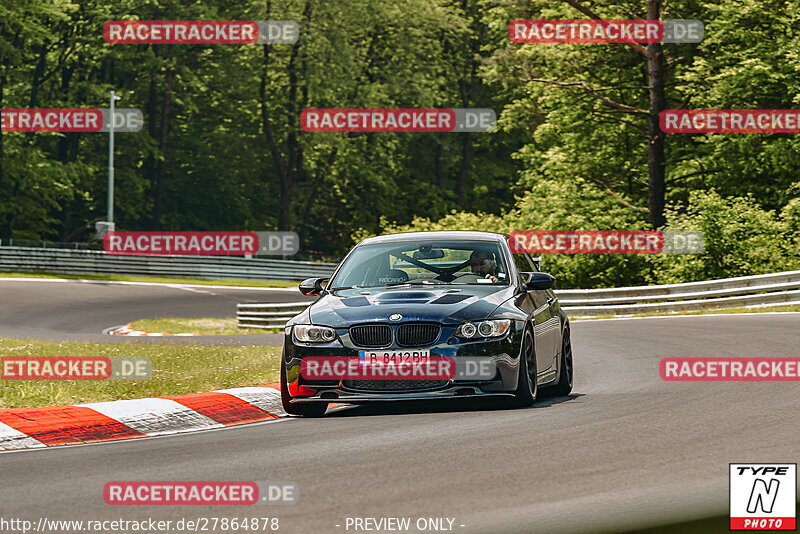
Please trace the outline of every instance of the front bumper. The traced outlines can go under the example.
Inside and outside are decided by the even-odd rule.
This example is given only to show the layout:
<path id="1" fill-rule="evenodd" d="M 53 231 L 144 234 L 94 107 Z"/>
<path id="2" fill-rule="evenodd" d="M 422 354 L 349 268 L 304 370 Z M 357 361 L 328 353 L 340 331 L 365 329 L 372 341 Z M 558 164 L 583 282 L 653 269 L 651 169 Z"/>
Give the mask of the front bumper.
<path id="1" fill-rule="evenodd" d="M 503 337 L 491 339 L 463 341 L 453 336 L 456 325 L 443 325 L 439 339 L 434 345 L 413 348 L 390 346 L 384 350 L 429 350 L 432 356 L 451 357 L 455 359 L 467 357 L 490 357 L 495 361 L 496 371 L 494 378 L 490 380 L 458 379 L 443 380 L 433 384 L 427 383 L 420 387 L 410 384 L 401 390 L 394 386 L 387 389 L 375 387 L 367 389 L 346 380 L 330 381 L 312 381 L 300 376 L 300 365 L 304 357 L 335 356 L 357 357 L 360 350 L 374 350 L 356 346 L 350 342 L 347 328 L 337 330 L 336 342 L 309 344 L 295 341 L 290 332 L 286 334 L 283 354 L 289 397 L 293 403 L 335 402 L 360 404 L 361 403 L 440 399 L 466 397 L 510 396 L 516 390 L 519 367 L 519 356 L 524 325 L 523 321 L 513 321 L 510 331 Z"/>

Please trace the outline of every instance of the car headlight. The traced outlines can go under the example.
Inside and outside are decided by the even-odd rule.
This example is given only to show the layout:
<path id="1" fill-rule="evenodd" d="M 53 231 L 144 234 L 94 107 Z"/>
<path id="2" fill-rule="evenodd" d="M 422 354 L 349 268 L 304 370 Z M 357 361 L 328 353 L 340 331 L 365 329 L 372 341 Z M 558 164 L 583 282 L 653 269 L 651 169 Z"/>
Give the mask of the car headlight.
<path id="1" fill-rule="evenodd" d="M 329 327 L 312 325 L 294 325 L 293 330 L 295 339 L 302 342 L 319 343 L 330 342 L 336 339 L 336 335 L 335 330 Z"/>
<path id="2" fill-rule="evenodd" d="M 455 332 L 455 336 L 462 338 L 468 339 L 486 337 L 496 337 L 501 336 L 507 333 L 511 324 L 511 320 L 506 319 L 500 320 L 488 320 L 475 323 L 466 323 L 459 326 Z"/>

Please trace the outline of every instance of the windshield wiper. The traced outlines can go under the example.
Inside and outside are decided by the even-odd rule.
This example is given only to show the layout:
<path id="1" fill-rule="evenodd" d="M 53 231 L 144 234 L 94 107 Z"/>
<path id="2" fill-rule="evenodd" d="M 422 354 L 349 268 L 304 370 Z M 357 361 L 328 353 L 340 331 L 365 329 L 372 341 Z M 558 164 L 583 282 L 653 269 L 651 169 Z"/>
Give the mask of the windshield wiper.
<path id="1" fill-rule="evenodd" d="M 394 282 L 385 284 L 386 287 L 405 285 L 448 285 L 452 283 L 439 280 L 416 279 L 403 282 Z"/>
<path id="2" fill-rule="evenodd" d="M 449 285 L 453 283 L 439 280 L 415 279 L 410 281 L 388 283 L 381 285 L 374 285 L 361 286 L 357 285 L 351 286 L 339 286 L 326 288 L 329 290 L 364 289 L 398 286 L 405 285 Z"/>

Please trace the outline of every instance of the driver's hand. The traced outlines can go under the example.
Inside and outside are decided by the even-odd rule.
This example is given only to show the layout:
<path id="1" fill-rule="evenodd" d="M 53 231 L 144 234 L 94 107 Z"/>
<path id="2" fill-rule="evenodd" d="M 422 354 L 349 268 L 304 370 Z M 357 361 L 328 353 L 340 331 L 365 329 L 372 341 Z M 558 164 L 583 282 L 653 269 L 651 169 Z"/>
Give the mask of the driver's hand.
<path id="1" fill-rule="evenodd" d="M 494 283 L 500 282 L 498 281 L 500 280 L 496 277 L 490 274 L 486 274 L 485 277 L 485 278 L 489 279 Z"/>

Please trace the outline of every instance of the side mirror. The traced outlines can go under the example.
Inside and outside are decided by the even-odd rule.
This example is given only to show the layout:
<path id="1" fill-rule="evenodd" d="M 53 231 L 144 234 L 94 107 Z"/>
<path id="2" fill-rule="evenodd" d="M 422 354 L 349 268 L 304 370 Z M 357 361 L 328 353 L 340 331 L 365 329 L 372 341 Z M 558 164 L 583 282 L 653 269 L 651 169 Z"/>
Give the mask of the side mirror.
<path id="1" fill-rule="evenodd" d="M 325 285 L 329 279 L 325 278 L 311 278 L 304 280 L 299 284 L 299 288 L 300 292 L 306 296 L 312 296 L 319 295 L 323 290 Z"/>
<path id="2" fill-rule="evenodd" d="M 540 272 L 523 272 L 521 274 L 525 280 L 525 288 L 528 290 L 546 290 L 551 289 L 554 287 L 556 280 L 552 275 Z"/>

